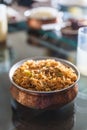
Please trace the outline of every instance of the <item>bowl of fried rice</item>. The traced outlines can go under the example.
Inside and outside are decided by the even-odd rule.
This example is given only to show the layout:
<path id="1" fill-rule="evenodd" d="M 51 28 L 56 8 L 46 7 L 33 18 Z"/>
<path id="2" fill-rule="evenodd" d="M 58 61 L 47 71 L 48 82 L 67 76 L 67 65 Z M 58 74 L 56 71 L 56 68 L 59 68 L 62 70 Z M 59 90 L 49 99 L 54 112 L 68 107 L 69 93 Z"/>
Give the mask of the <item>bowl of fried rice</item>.
<path id="1" fill-rule="evenodd" d="M 9 78 L 11 82 L 11 84 L 10 91 L 13 98 L 15 100 L 20 104 L 27 107 L 34 109 L 45 109 L 58 108 L 62 107 L 71 102 L 74 101 L 75 97 L 77 96 L 78 90 L 78 81 L 80 77 L 80 74 L 76 66 L 70 62 L 66 60 L 58 58 L 52 57 L 32 57 L 34 58 L 30 58 L 24 59 L 18 62 L 12 66 L 9 72 Z"/>

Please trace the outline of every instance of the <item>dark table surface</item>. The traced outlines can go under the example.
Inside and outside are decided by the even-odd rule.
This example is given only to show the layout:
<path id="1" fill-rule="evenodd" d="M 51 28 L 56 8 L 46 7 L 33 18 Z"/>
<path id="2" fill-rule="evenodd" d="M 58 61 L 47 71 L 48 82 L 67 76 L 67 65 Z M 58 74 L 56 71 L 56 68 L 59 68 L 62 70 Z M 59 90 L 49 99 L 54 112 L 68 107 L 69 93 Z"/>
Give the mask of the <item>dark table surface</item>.
<path id="1" fill-rule="evenodd" d="M 35 110 L 28 108 L 26 108 L 18 104 L 17 103 L 16 107 L 11 96 L 10 91 L 10 84 L 11 86 L 9 79 L 9 70 L 13 64 L 20 60 L 28 57 L 39 56 L 49 56 L 50 54 L 50 49 L 42 46 L 36 46 L 28 44 L 27 43 L 27 37 L 26 32 L 22 31 L 21 32 L 17 32 L 9 34 L 8 35 L 7 47 L 6 47 L 2 49 L 0 48 L 0 94 L 0 130 L 87 130 L 87 85 L 86 87 L 87 81 L 87 77 L 85 77 L 81 75 L 79 82 L 79 91 L 77 96 L 73 102 L 64 107 L 60 109 L 52 110 Z M 55 51 L 51 49 L 51 55 L 55 56 Z M 58 52 L 57 51 L 56 55 L 58 58 L 60 56 Z"/>

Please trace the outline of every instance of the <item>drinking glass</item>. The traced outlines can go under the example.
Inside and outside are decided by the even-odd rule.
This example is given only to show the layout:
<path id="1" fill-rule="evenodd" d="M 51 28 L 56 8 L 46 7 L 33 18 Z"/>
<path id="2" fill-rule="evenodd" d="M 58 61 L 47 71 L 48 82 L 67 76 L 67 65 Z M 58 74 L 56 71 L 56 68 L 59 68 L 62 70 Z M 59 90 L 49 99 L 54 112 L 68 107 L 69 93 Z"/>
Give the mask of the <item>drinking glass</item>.
<path id="1" fill-rule="evenodd" d="M 76 63 L 79 70 L 82 75 L 87 76 L 87 27 L 81 27 L 80 29 L 79 27 L 78 34 L 78 38 L 77 51 L 77 59 L 76 62 L 78 63 Z"/>
<path id="2" fill-rule="evenodd" d="M 7 37 L 7 31 L 8 27 L 7 20 L 7 9 L 6 5 L 2 4 L 0 4 L 0 45 L 4 45 L 6 43 Z"/>

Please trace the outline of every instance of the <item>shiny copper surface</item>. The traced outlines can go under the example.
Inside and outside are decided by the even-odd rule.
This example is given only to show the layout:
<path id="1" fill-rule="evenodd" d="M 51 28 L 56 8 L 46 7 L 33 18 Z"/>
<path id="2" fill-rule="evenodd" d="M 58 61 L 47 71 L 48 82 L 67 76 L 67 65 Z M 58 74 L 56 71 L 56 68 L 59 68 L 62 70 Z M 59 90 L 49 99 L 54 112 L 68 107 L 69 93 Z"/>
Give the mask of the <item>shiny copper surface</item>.
<path id="1" fill-rule="evenodd" d="M 58 108 L 63 106 L 74 100 L 74 99 L 76 96 L 78 92 L 78 86 L 77 84 L 75 85 L 74 86 L 70 88 L 65 90 L 65 91 L 56 92 L 52 93 L 36 93 L 23 91 L 13 85 L 11 86 L 10 90 L 13 97 L 16 101 L 23 105 L 31 108 L 40 109 L 45 109 Z"/>

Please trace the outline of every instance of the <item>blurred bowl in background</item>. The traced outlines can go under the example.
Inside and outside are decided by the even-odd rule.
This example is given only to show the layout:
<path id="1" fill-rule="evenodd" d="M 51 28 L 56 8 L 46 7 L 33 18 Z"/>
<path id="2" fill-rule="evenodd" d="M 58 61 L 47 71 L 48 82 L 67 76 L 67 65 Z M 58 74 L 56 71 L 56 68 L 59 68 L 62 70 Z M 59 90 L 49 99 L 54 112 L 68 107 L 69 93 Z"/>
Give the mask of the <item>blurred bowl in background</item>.
<path id="1" fill-rule="evenodd" d="M 27 20 L 27 25 L 28 23 L 29 28 L 37 29 L 41 29 L 41 26 L 45 24 L 47 24 L 56 23 L 61 21 L 60 13 L 58 12 L 59 11 L 51 7 L 38 7 L 36 8 L 35 8 L 25 11 L 24 14 Z"/>

